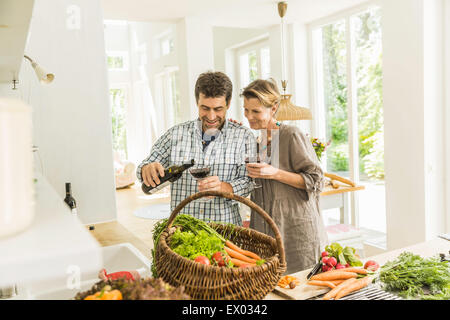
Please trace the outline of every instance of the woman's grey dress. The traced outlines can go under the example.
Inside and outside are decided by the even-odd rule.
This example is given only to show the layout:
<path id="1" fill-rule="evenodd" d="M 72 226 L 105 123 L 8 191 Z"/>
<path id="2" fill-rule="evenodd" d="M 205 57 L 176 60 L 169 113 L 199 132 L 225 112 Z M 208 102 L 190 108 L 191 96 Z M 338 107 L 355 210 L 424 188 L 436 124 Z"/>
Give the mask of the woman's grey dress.
<path id="1" fill-rule="evenodd" d="M 318 262 L 321 253 L 328 241 L 321 215 L 319 205 L 319 196 L 324 184 L 323 172 L 309 138 L 296 127 L 289 125 L 281 124 L 279 130 L 274 130 L 271 149 L 272 149 L 271 160 L 278 159 L 278 165 L 272 161 L 273 166 L 286 171 L 297 173 L 303 176 L 307 189 L 298 189 L 278 181 L 267 179 L 257 179 L 257 181 L 263 186 L 254 190 L 251 196 L 251 200 L 263 208 L 273 219 L 280 231 L 284 245 L 287 264 L 286 275 L 310 268 Z M 274 236 L 274 234 L 269 226 L 259 214 L 252 210 L 250 224 L 250 228 Z"/>

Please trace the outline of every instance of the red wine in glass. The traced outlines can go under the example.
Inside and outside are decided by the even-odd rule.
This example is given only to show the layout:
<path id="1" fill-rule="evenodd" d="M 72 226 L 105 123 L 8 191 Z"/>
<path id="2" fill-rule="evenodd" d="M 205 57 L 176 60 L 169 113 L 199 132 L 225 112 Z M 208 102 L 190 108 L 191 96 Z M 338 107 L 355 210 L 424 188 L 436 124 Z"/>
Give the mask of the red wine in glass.
<path id="1" fill-rule="evenodd" d="M 200 179 L 199 180 L 206 178 L 209 174 L 210 172 L 210 168 L 198 168 L 196 169 L 190 169 L 189 171 L 192 176 L 196 179 Z"/>

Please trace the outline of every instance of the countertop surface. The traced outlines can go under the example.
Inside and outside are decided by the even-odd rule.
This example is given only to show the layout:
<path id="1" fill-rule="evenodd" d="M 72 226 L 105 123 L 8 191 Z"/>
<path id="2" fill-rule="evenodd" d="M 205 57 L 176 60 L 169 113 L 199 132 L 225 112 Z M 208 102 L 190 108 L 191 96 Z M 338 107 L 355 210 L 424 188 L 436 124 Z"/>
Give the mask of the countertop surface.
<path id="1" fill-rule="evenodd" d="M 390 251 L 363 259 L 363 263 L 368 260 L 374 260 L 381 266 L 387 262 L 395 259 L 403 252 L 410 252 L 419 255 L 423 257 L 429 257 L 443 253 L 448 254 L 450 249 L 450 241 L 441 238 L 437 238 L 432 240 Z M 285 300 L 285 298 L 273 292 L 266 296 L 265 300 Z M 304 278 L 312 270 L 310 269 L 302 271 L 292 274 L 300 279 Z M 321 292 L 317 295 L 324 293 L 325 292 Z"/>

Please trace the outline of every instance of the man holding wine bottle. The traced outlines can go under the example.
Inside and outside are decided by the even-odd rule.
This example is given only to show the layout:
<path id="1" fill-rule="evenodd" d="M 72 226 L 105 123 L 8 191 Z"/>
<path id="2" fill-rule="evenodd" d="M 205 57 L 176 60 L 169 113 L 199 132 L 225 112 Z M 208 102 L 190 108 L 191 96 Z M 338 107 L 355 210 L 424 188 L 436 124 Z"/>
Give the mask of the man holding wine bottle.
<path id="1" fill-rule="evenodd" d="M 143 190 L 156 188 L 162 183 L 169 167 L 185 165 L 193 160 L 195 164 L 193 172 L 194 177 L 185 171 L 172 178 L 171 193 L 171 211 L 183 200 L 196 192 L 214 190 L 232 193 L 245 197 L 249 195 L 253 188 L 251 179 L 247 174 L 243 156 L 255 151 L 256 142 L 250 130 L 236 123 L 226 120 L 226 113 L 229 108 L 232 94 L 232 84 L 230 80 L 223 72 L 207 72 L 200 75 L 195 85 L 195 95 L 198 108 L 198 119 L 175 125 L 156 141 L 149 156 L 137 168 L 138 179 L 143 183 Z M 217 197 L 208 201 L 195 201 L 191 202 L 183 208 L 183 212 L 203 220 L 230 223 L 242 225 L 238 203 L 228 199 Z M 201 175 L 209 175 L 203 179 Z"/>

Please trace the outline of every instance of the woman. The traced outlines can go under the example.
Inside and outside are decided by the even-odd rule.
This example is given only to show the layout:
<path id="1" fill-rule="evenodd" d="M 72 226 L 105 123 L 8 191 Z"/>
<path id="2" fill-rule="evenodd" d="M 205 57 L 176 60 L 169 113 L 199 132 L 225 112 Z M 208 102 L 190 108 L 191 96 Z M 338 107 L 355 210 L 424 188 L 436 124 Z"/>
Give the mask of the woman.
<path id="1" fill-rule="evenodd" d="M 258 180 L 262 187 L 254 189 L 251 199 L 268 213 L 274 221 L 279 229 L 284 243 L 287 265 L 287 274 L 293 273 L 310 268 L 319 261 L 321 251 L 328 242 L 319 207 L 319 195 L 323 186 L 323 174 L 310 140 L 296 127 L 278 122 L 274 117 L 281 100 L 279 90 L 274 82 L 265 80 L 256 80 L 243 89 L 245 115 L 252 129 L 261 130 L 264 138 L 260 144 L 260 152 L 263 163 L 247 163 L 247 168 L 249 176 Z M 251 213 L 250 228 L 274 236 L 273 232 L 264 219 L 255 212 Z"/>

